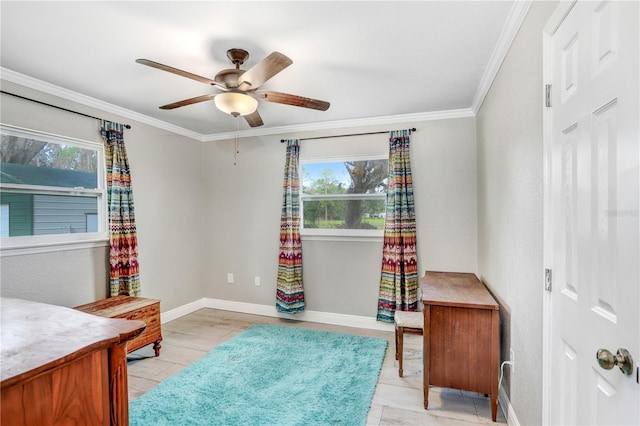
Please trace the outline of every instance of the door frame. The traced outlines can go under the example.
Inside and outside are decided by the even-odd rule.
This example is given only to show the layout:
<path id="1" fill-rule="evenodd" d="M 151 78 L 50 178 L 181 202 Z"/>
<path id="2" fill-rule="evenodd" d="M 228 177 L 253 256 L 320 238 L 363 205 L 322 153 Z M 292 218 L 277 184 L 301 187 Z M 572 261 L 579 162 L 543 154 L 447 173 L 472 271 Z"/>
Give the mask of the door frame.
<path id="1" fill-rule="evenodd" d="M 543 294 L 543 320 L 542 329 L 543 333 L 542 364 L 542 418 L 543 424 L 550 424 L 551 380 L 551 328 L 553 321 L 551 314 L 551 302 L 552 292 L 545 290 L 545 269 L 552 269 L 553 254 L 552 239 L 552 232 L 553 220 L 551 212 L 551 169 L 553 133 L 552 128 L 552 109 L 546 107 L 546 93 L 545 86 L 552 82 L 552 55 L 551 42 L 553 36 L 577 2 L 577 0 L 560 2 L 550 17 L 542 31 L 543 77 L 543 83 L 541 89 L 543 114 L 543 269 L 541 273 L 541 283 L 540 290 Z"/>

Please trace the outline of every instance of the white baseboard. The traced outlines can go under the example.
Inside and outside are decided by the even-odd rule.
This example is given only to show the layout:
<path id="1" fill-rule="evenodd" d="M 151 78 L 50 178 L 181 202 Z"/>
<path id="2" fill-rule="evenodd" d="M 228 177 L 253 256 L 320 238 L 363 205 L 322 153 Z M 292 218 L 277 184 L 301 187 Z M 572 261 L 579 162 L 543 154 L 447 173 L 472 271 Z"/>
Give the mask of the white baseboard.
<path id="1" fill-rule="evenodd" d="M 252 314 L 286 319 L 360 328 L 393 332 L 395 327 L 391 324 L 381 322 L 372 317 L 368 317 L 307 310 L 297 314 L 289 314 L 278 312 L 274 304 L 273 306 L 242 302 L 208 298 L 203 298 L 198 300 L 168 311 L 161 314 L 161 322 L 164 323 L 173 320 L 202 308 L 208 308 Z"/>
<path id="2" fill-rule="evenodd" d="M 521 426 L 518 420 L 514 410 L 507 395 L 503 388 L 500 388 L 498 393 L 499 405 L 502 410 L 505 417 L 509 426 Z"/>
<path id="3" fill-rule="evenodd" d="M 161 323 L 163 324 L 181 317 L 196 311 L 205 307 L 204 302 L 205 299 L 203 298 L 178 307 L 171 310 L 165 312 L 161 312 Z"/>

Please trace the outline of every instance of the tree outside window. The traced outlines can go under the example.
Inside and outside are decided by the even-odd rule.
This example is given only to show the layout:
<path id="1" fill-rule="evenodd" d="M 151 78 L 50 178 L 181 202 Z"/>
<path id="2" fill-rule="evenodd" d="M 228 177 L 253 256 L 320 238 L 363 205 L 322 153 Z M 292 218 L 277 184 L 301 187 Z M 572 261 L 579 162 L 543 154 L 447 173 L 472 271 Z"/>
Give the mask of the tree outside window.
<path id="1" fill-rule="evenodd" d="M 303 229 L 317 229 L 382 230 L 384 226 L 385 208 L 388 172 L 388 159 L 383 159 L 360 160 L 307 163 L 302 163 L 302 192 L 303 216 Z"/>

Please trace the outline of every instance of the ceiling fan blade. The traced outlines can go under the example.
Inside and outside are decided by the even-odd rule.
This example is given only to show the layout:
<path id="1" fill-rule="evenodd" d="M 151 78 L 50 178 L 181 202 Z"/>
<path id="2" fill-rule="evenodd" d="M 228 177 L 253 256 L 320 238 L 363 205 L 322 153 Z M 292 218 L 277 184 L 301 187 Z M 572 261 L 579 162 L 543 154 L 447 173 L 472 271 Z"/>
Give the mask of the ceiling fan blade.
<path id="1" fill-rule="evenodd" d="M 287 67 L 292 64 L 292 60 L 286 56 L 278 52 L 273 52 L 251 68 L 242 74 L 238 79 L 238 86 L 240 90 L 244 90 L 257 89 L 262 84 Z"/>
<path id="2" fill-rule="evenodd" d="M 227 90 L 226 86 L 223 85 L 211 79 L 195 74 L 185 71 L 166 65 L 153 61 L 146 59 L 136 59 L 137 63 L 145 65 L 161 70 L 165 71 L 185 77 L 207 84 L 215 86 L 223 90 Z"/>
<path id="3" fill-rule="evenodd" d="M 258 112 L 257 110 L 252 113 L 244 116 L 245 119 L 250 126 L 251 127 L 258 127 L 263 125 L 264 124 L 261 117 Z"/>
<path id="4" fill-rule="evenodd" d="M 329 108 L 330 104 L 329 102 L 308 98 L 290 94 L 271 91 L 262 91 L 254 93 L 258 98 L 265 101 L 278 103 L 301 107 L 325 111 Z"/>
<path id="5" fill-rule="evenodd" d="M 169 110 L 177 108 L 188 105 L 206 101 L 213 99 L 217 94 L 211 94 L 209 95 L 204 95 L 192 98 L 161 106 L 158 108 L 165 110 Z"/>

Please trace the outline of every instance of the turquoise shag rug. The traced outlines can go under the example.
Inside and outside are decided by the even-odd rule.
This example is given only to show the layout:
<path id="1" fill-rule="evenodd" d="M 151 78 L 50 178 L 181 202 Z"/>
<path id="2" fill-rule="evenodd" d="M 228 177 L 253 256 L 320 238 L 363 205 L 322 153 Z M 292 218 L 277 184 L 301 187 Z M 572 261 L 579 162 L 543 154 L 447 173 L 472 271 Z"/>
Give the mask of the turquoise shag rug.
<path id="1" fill-rule="evenodd" d="M 203 358 L 195 362 L 176 375 L 169 378 L 130 403 L 129 408 L 130 425 L 306 425 L 365 425 L 388 342 L 383 339 L 281 326 L 256 324 L 226 342 L 219 345 Z"/>

